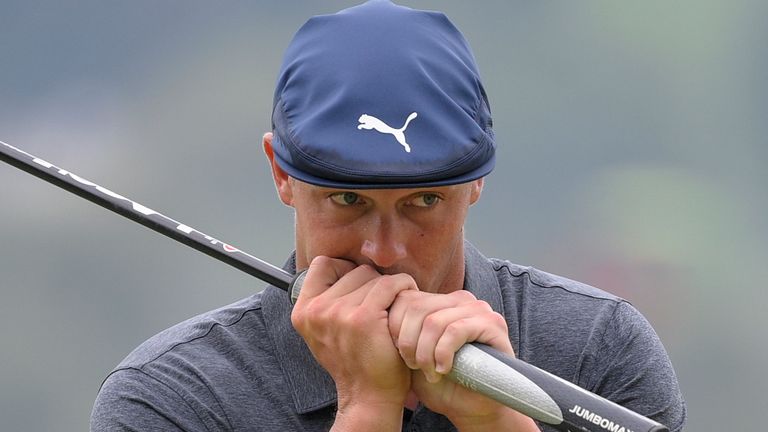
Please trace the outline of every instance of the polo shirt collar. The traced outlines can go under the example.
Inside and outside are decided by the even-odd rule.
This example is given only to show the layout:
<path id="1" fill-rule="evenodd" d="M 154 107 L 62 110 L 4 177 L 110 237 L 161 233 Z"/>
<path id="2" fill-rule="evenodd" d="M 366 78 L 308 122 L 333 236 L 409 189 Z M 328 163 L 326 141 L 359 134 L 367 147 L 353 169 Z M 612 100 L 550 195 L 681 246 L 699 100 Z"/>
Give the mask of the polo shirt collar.
<path id="1" fill-rule="evenodd" d="M 291 305 L 288 294 L 270 285 L 263 293 L 262 302 L 266 329 L 273 344 L 276 357 L 282 369 L 285 381 L 289 387 L 297 413 L 304 414 L 333 405 L 337 398 L 334 381 L 321 365 L 315 360 L 305 342 L 292 326 L 290 319 Z M 497 312 L 504 314 L 500 288 L 491 263 L 473 245 L 465 241 L 465 276 L 464 289 L 474 294 L 477 298 L 486 301 Z M 283 268 L 287 271 L 295 273 L 295 255 L 293 253 Z"/>

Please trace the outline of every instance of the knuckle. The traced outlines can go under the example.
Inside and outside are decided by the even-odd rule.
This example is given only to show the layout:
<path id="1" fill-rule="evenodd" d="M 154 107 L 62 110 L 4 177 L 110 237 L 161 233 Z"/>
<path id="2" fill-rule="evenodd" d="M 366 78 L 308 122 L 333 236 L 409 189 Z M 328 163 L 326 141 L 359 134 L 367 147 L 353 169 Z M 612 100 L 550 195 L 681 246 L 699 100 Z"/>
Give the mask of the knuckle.
<path id="1" fill-rule="evenodd" d="M 323 268 L 331 266 L 333 261 L 331 257 L 320 255 L 313 257 L 310 263 L 310 268 Z"/>
<path id="2" fill-rule="evenodd" d="M 423 330 L 428 332 L 438 330 L 443 326 L 443 323 L 439 316 L 435 314 L 430 314 L 424 318 L 422 325 Z"/>
<path id="3" fill-rule="evenodd" d="M 458 290 L 450 294 L 456 298 L 460 301 L 465 302 L 473 301 L 477 300 L 475 296 L 471 292 L 461 289 L 463 290 Z"/>
<path id="4" fill-rule="evenodd" d="M 359 272 L 368 277 L 372 279 L 377 277 L 381 274 L 372 266 L 368 264 L 362 264 L 355 268 L 354 271 Z"/>
<path id="5" fill-rule="evenodd" d="M 396 281 L 395 281 L 393 276 L 389 275 L 381 275 L 376 277 L 375 282 L 375 288 L 381 290 L 392 289 L 396 285 Z"/>
<path id="6" fill-rule="evenodd" d="M 364 325 L 371 320 L 371 313 L 363 308 L 356 308 L 342 318 L 342 322 L 348 325 L 352 328 L 360 328 Z"/>
<path id="7" fill-rule="evenodd" d="M 480 312 L 488 312 L 495 313 L 490 305 L 486 302 L 482 300 L 475 300 L 473 303 L 473 307 L 477 309 Z"/>
<path id="8" fill-rule="evenodd" d="M 490 313 L 494 313 L 494 311 L 488 303 L 483 300 L 473 299 L 467 299 L 469 300 L 458 303 L 455 307 L 460 307 L 468 313 L 474 316 L 481 315 L 485 315 Z"/>
<path id="9" fill-rule="evenodd" d="M 460 336 L 464 333 L 464 327 L 467 321 L 465 319 L 461 319 L 451 323 L 447 325 L 443 333 L 447 336 L 454 338 Z"/>
<path id="10" fill-rule="evenodd" d="M 312 264 L 322 265 L 326 265 L 331 263 L 333 261 L 330 257 L 323 255 L 319 255 L 314 257 L 311 261 Z"/>
<path id="11" fill-rule="evenodd" d="M 354 270 L 356 266 L 353 262 L 323 255 L 319 255 L 312 258 L 309 265 L 309 273 L 308 277 L 315 273 L 329 277 L 333 274 L 338 278 L 347 273 Z"/>
<path id="12" fill-rule="evenodd" d="M 321 316 L 323 312 L 327 310 L 329 306 L 322 304 L 316 297 L 307 302 L 303 308 L 299 309 L 299 313 L 307 319 L 317 318 Z M 294 308 L 295 311 L 298 308 Z"/>
<path id="13" fill-rule="evenodd" d="M 303 313 L 295 309 L 294 310 L 291 314 L 291 322 L 293 326 L 293 327 L 298 329 L 302 327 L 305 320 Z"/>
<path id="14" fill-rule="evenodd" d="M 394 275 L 391 275 L 390 278 L 394 285 L 395 285 L 400 289 L 407 288 L 411 282 L 409 277 L 406 277 L 406 275 L 398 274 Z"/>
<path id="15" fill-rule="evenodd" d="M 500 314 L 496 312 L 493 312 L 489 314 L 489 319 L 493 325 L 497 327 L 502 328 L 506 331 L 507 329 L 507 323 L 505 318 Z"/>
<path id="16" fill-rule="evenodd" d="M 391 276 L 396 279 L 402 288 L 403 287 L 412 287 L 416 288 L 416 284 L 415 280 L 411 275 L 404 273 L 400 273 L 395 275 Z"/>
<path id="17" fill-rule="evenodd" d="M 309 330 L 315 327 L 311 321 L 312 316 L 305 310 L 295 309 L 291 314 L 291 322 L 293 327 L 301 334 L 305 334 Z"/>

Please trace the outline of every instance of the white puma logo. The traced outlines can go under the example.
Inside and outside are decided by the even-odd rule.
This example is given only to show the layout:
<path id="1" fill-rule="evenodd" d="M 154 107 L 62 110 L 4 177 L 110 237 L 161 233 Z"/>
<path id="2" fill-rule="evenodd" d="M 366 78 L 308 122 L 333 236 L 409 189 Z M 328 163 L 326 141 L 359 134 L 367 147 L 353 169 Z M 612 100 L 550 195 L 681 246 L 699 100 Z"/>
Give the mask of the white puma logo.
<path id="1" fill-rule="evenodd" d="M 396 139 L 404 148 L 407 153 L 411 151 L 409 144 L 406 142 L 404 132 L 411 120 L 417 117 L 417 113 L 413 112 L 408 117 L 403 126 L 399 129 L 394 129 L 382 121 L 377 118 L 367 114 L 361 115 L 358 120 L 361 123 L 356 127 L 360 130 L 365 129 L 369 130 L 374 129 L 379 132 L 382 133 L 392 134 Z"/>

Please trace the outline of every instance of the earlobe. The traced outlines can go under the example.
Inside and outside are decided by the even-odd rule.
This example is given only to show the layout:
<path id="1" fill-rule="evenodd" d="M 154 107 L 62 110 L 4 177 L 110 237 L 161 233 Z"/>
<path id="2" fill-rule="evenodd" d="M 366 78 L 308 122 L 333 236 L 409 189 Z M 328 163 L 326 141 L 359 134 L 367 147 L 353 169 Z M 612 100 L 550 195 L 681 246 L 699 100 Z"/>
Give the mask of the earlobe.
<path id="1" fill-rule="evenodd" d="M 472 188 L 470 192 L 470 205 L 475 204 L 479 199 L 481 195 L 484 183 L 484 178 L 480 178 L 472 182 Z"/>
<path id="2" fill-rule="evenodd" d="M 270 164 L 274 183 L 278 194 L 282 202 L 288 206 L 292 206 L 293 198 L 292 182 L 288 175 L 278 164 L 275 159 L 274 148 L 273 150 L 272 144 L 273 134 L 270 132 L 266 132 L 263 137 L 263 149 Z"/>

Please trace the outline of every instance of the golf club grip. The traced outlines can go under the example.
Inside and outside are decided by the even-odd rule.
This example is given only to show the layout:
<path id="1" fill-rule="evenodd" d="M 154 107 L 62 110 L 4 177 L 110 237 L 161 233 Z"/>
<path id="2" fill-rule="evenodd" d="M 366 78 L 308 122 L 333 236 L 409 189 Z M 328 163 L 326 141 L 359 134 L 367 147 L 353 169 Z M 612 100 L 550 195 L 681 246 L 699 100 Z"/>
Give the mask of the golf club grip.
<path id="1" fill-rule="evenodd" d="M 645 417 L 530 364 L 501 352 L 485 344 L 473 343 L 465 345 L 456 352 L 452 371 L 447 375 L 453 380 L 545 424 L 552 426 L 559 430 L 572 432 L 579 431 L 600 431 L 667 432 L 667 428 L 659 423 Z"/>
<path id="2" fill-rule="evenodd" d="M 667 432 L 668 428 L 656 422 L 534 366 L 499 351 L 485 344 L 471 343 L 463 346 L 456 352 L 452 369 L 447 377 L 467 388 L 482 394 L 531 418 L 565 432 L 574 432 L 578 431 Z M 291 302 L 295 304 L 305 277 L 306 270 L 296 275 L 289 288 Z"/>

